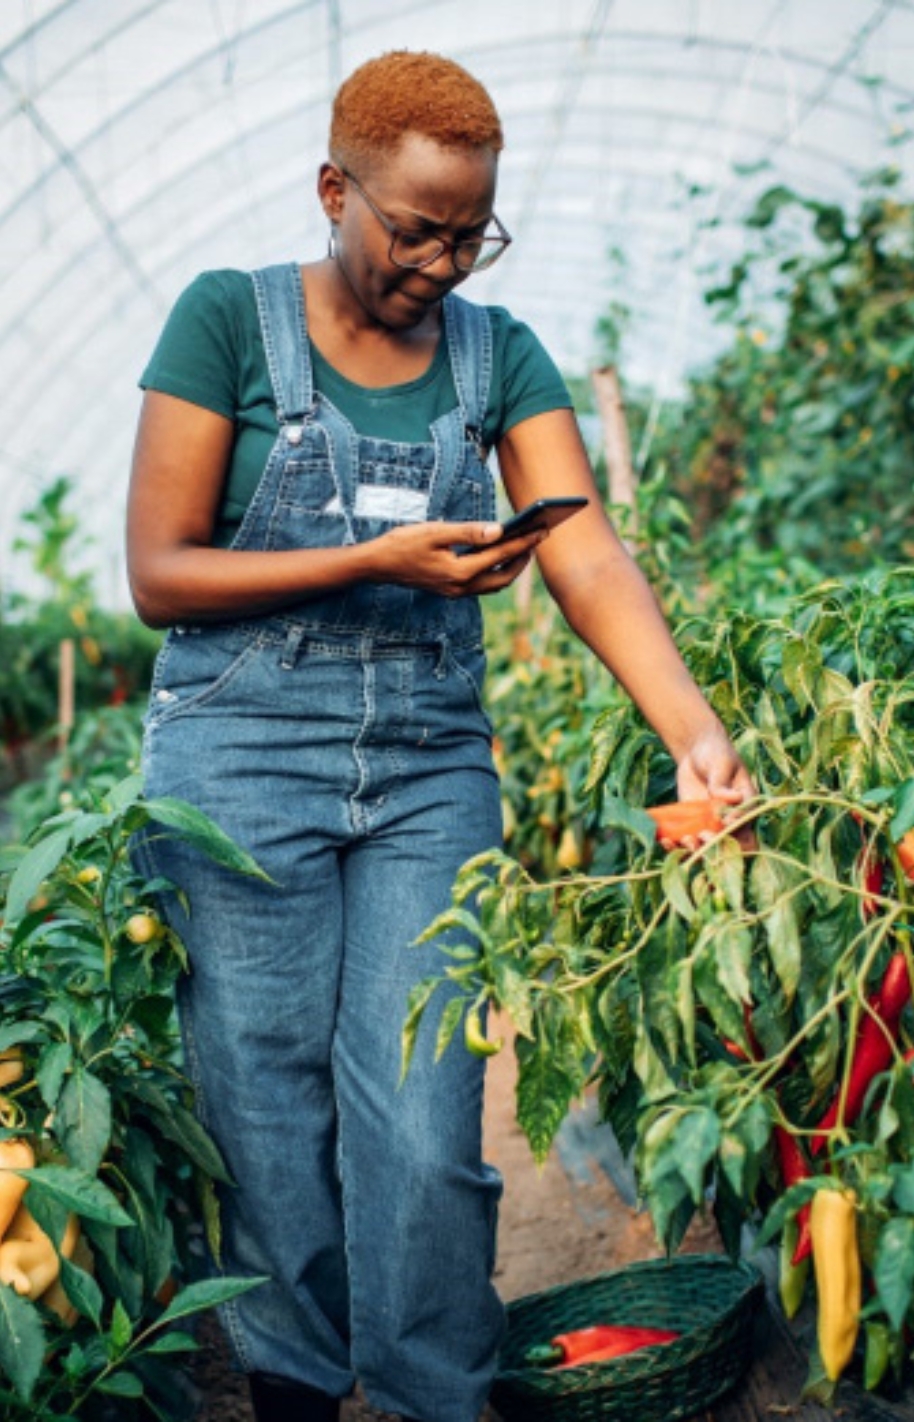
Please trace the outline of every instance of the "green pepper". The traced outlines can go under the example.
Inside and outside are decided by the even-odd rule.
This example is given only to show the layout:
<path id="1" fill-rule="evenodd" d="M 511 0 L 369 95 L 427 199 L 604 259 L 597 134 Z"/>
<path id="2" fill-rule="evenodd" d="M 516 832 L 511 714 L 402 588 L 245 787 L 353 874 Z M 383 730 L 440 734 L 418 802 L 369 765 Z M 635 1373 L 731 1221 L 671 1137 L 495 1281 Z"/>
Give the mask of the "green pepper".
<path id="1" fill-rule="evenodd" d="M 808 1254 L 799 1262 L 795 1262 L 795 1253 L 801 1232 L 799 1220 L 794 1216 L 789 1219 L 785 1225 L 781 1236 L 779 1278 L 779 1292 L 781 1303 L 787 1318 L 792 1319 L 798 1311 L 802 1302 L 809 1272 L 810 1262 Z"/>
<path id="2" fill-rule="evenodd" d="M 471 1054 L 478 1057 L 488 1057 L 498 1053 L 502 1049 L 504 1042 L 502 1038 L 491 1040 L 486 1037 L 478 1009 L 474 1007 L 469 1009 L 466 1015 L 464 1023 L 464 1038 L 466 1047 Z"/>

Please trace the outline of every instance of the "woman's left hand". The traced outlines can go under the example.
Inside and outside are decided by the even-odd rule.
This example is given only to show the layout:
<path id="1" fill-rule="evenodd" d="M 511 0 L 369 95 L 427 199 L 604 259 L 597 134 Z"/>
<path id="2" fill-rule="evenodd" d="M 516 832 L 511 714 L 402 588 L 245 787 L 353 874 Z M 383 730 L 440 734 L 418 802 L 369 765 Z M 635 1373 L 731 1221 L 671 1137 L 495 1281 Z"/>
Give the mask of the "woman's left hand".
<path id="1" fill-rule="evenodd" d="M 737 804 L 753 796 L 756 792 L 750 775 L 722 726 L 711 726 L 697 735 L 677 765 L 677 787 L 680 800 L 695 799 L 706 797 Z"/>
<path id="2" fill-rule="evenodd" d="M 757 792 L 750 775 L 722 726 L 718 725 L 707 728 L 698 734 L 677 764 L 677 790 L 680 801 L 708 798 L 727 804 L 737 805 L 754 797 Z M 744 848 L 750 848 L 755 842 L 751 828 L 739 832 L 738 838 Z M 688 849 L 696 849 L 698 841 L 684 841 L 683 846 Z"/>

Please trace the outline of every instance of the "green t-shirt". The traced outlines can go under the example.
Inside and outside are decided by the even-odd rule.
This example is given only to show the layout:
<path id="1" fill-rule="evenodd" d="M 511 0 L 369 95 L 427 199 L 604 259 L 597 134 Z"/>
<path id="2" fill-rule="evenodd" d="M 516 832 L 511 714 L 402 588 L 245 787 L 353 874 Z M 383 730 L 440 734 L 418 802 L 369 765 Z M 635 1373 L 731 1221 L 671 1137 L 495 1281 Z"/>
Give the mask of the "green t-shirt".
<path id="1" fill-rule="evenodd" d="M 236 433 L 214 540 L 224 547 L 231 542 L 256 489 L 277 434 L 275 409 L 252 280 L 246 272 L 226 270 L 202 273 L 178 298 L 139 384 L 194 403 L 233 420 Z M 430 425 L 458 403 L 443 337 L 428 369 L 419 379 L 384 388 L 364 388 L 341 376 L 311 344 L 315 386 L 347 417 L 359 434 L 400 442 L 427 442 Z M 571 407 L 571 400 L 557 368 L 531 330 L 500 307 L 489 307 L 493 339 L 493 366 L 488 406 L 483 426 L 483 443 L 489 448 L 523 419 L 554 409 Z"/>

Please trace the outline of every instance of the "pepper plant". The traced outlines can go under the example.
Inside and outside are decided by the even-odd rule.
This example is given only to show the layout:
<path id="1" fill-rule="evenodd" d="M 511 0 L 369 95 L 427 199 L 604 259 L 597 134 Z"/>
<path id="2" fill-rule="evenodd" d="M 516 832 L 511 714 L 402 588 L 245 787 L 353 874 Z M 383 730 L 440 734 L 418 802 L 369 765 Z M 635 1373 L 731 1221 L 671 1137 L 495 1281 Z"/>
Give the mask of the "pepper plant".
<path id="1" fill-rule="evenodd" d="M 60 1259 L 60 1294 L 21 1295 L 10 1284 L 0 1283 L 0 1417 L 5 1422 L 33 1419 L 177 1418 L 188 1413 L 189 1401 L 172 1358 L 195 1347 L 192 1337 L 172 1327 L 177 1321 L 256 1285 L 256 1281 L 204 1277 L 198 1219 L 204 1218 L 216 1257 L 220 1240 L 213 1182 L 228 1180 L 219 1152 L 192 1112 L 191 1088 L 183 1073 L 174 1013 L 174 984 L 186 965 L 182 944 L 156 913 L 156 896 L 164 883 L 144 879 L 131 863 L 130 844 L 135 833 L 180 834 L 217 861 L 241 873 L 258 874 L 257 865 L 200 812 L 178 800 L 145 801 L 138 774 L 111 785 L 105 772 L 101 791 L 89 783 L 33 829 L 26 842 L 0 851 L 3 924 L 0 933 L 0 1054 L 16 1048 L 23 1068 L 0 1098 L 0 1142 L 26 1141 L 35 1155 L 35 1168 L 25 1169 L 27 1209 L 60 1252 L 68 1217 L 77 1219 L 83 1252 Z"/>
<path id="2" fill-rule="evenodd" d="M 909 836 L 914 820 L 914 572 L 901 570 L 850 583 L 829 582 L 795 600 L 782 616 L 692 617 L 677 628 L 686 659 L 751 769 L 759 794 L 695 851 L 662 852 L 646 808 L 674 798 L 674 766 L 628 700 L 611 691 L 591 728 L 592 752 L 583 791 L 594 842 L 590 872 L 540 879 L 514 856 L 498 852 L 469 862 L 456 882 L 453 904 L 424 935 L 448 934 L 441 969 L 414 990 L 404 1030 L 404 1065 L 415 1050 L 417 1028 L 443 982 L 453 989 L 439 1018 L 435 1051 L 446 1051 L 465 1014 L 489 1003 L 508 1013 L 517 1029 L 517 1115 L 538 1160 L 544 1157 L 573 1102 L 590 1085 L 633 1166 L 662 1243 L 674 1251 L 695 1212 L 711 1199 L 723 1240 L 736 1253 L 744 1223 L 763 1226 L 763 1238 L 794 1230 L 816 1191 L 839 1186 L 856 1194 L 859 1247 L 870 1292 L 864 1315 L 868 1386 L 907 1357 L 906 1328 L 914 1322 L 914 1088 L 911 1065 L 914 892 Z M 876 1035 L 882 1065 L 859 1090 L 861 1042 Z M 890 970 L 902 985 L 894 1016 L 879 999 Z M 785 1179 L 783 1143 L 791 1145 L 803 1171 Z"/>
<path id="3" fill-rule="evenodd" d="M 666 405 L 652 441 L 649 468 L 662 469 L 693 515 L 694 563 L 715 575 L 724 566 L 741 605 L 751 596 L 759 551 L 806 583 L 810 564 L 821 576 L 863 571 L 876 561 L 909 562 L 914 551 L 914 499 L 910 473 L 914 448 L 914 204 L 900 193 L 901 170 L 887 166 L 863 180 L 857 202 L 842 208 L 779 185 L 762 194 L 745 219 L 745 249 L 730 272 L 704 293 L 706 301 L 733 330 L 733 338 L 717 360 L 691 377 L 683 400 Z"/>

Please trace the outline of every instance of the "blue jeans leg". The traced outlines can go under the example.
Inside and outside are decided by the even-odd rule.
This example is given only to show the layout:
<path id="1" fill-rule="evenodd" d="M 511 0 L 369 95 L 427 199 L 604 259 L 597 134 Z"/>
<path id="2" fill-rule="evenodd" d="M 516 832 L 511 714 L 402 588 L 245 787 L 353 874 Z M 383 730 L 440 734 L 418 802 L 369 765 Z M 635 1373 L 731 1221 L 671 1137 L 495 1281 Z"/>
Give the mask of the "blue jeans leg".
<path id="1" fill-rule="evenodd" d="M 346 852 L 343 870 L 345 947 L 334 1053 L 340 1136 L 340 1158 L 350 1278 L 353 1364 L 370 1401 L 377 1407 L 439 1422 L 476 1422 L 490 1387 L 503 1327 L 503 1310 L 492 1283 L 500 1176 L 482 1161 L 481 1140 L 484 1063 L 467 1052 L 459 1033 L 438 1064 L 433 1060 L 437 1019 L 447 993 L 440 989 L 420 1032 L 411 1070 L 399 1087 L 401 1032 L 410 985 L 447 964 L 438 945 L 409 946 L 446 906 L 457 870 L 469 857 L 499 842 L 501 830 L 498 790 L 490 772 L 464 770 L 436 775 L 433 784 L 404 783 L 370 837 Z"/>
<path id="2" fill-rule="evenodd" d="M 188 1071 L 195 1086 L 198 1112 L 222 1151 L 235 1184 L 220 1191 L 224 1271 L 231 1274 L 270 1276 L 271 1281 L 225 1306 L 220 1313 L 242 1368 L 299 1380 L 338 1396 L 346 1394 L 355 1383 L 349 1360 L 349 1302 L 336 1148 L 337 1114 L 330 1060 L 339 981 L 342 910 L 337 851 L 311 842 L 294 871 L 285 863 L 283 892 L 227 874 L 185 846 L 169 841 L 152 846 L 157 870 L 188 889 L 194 909 L 188 919 L 173 902 L 168 914 L 187 944 L 193 971 L 180 987 L 179 1005 Z M 270 856 L 261 850 L 261 860 L 269 870 Z"/>

